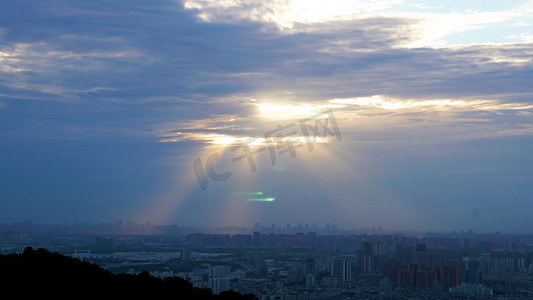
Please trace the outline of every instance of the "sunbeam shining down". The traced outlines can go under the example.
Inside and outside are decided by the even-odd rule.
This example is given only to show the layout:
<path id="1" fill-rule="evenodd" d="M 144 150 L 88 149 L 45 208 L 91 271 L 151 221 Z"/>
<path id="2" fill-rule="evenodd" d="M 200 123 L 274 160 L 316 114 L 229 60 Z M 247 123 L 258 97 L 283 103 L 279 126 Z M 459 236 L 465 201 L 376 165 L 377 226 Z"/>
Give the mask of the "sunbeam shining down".
<path id="1" fill-rule="evenodd" d="M 319 0 L 232 1 L 192 0 L 141 2 L 136 0 L 105 5 L 99 2 L 23 0 L 4 4 L 0 15 L 0 222 L 76 223 L 171 224 L 209 228 L 247 228 L 254 224 L 334 223 L 340 228 L 381 228 L 385 230 L 530 232 L 529 200 L 532 196 L 533 91 L 531 84 L 533 65 L 533 2 L 528 0 L 497 1 Z"/>
<path id="2" fill-rule="evenodd" d="M 48 290 L 58 291 L 67 285 L 95 291 L 104 286 L 120 286 L 121 292 L 156 297 L 155 291 L 169 291 L 182 299 L 512 299 L 533 297 L 533 109 L 533 0 L 271 0 L 43 1 L 3 1 L 0 10 L 0 268 L 6 287 L 31 286 L 46 277 Z M 49 256 L 42 247 L 58 253 Z"/>

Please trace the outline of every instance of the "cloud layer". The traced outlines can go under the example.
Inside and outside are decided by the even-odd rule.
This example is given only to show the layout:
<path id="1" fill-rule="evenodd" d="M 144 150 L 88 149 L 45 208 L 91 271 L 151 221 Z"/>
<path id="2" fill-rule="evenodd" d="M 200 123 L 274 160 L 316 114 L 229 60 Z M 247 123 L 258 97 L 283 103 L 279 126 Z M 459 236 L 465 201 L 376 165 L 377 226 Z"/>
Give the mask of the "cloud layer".
<path id="1" fill-rule="evenodd" d="M 43 221 L 84 219 L 96 221 L 125 218 L 164 223 L 176 220 L 185 224 L 201 224 L 204 219 L 213 224 L 246 225 L 254 221 L 286 223 L 340 220 L 345 226 L 446 229 L 457 226 L 485 229 L 521 230 L 520 222 L 509 224 L 504 220 L 528 221 L 518 207 L 525 207 L 533 192 L 527 183 L 533 175 L 528 147 L 532 141 L 533 91 L 531 87 L 533 45 L 530 38 L 532 3 L 521 1 L 467 8 L 457 1 L 423 7 L 409 1 L 329 1 L 327 7 L 320 1 L 217 1 L 201 0 L 145 2 L 57 1 L 45 4 L 31 0 L 9 3 L 0 13 L 0 90 L 1 184 L 1 208 L 0 221 L 31 218 Z M 230 147 L 325 110 L 333 109 L 343 135 L 342 141 L 323 139 L 316 151 L 283 156 L 274 167 L 267 156 L 258 159 L 258 172 L 251 174 L 246 164 L 232 164 Z M 228 181 L 210 184 L 208 191 L 200 192 L 191 166 L 194 160 L 216 152 L 222 155 L 217 169 L 232 169 L 234 176 Z M 237 203 L 231 194 L 267 189 L 278 199 L 264 208 L 257 203 Z M 220 210 L 219 218 L 214 218 L 207 205 Z M 481 211 L 475 219 L 462 212 Z M 518 209 L 503 210 L 510 203 Z"/>

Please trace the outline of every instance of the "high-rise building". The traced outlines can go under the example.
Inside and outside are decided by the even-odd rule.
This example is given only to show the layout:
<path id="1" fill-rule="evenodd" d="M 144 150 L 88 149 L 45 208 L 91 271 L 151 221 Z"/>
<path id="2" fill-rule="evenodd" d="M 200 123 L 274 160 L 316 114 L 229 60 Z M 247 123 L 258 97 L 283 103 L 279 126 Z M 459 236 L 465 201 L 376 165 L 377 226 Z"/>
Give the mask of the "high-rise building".
<path id="1" fill-rule="evenodd" d="M 417 252 L 415 255 L 415 260 L 417 264 L 421 267 L 431 266 L 430 253 L 426 252 Z"/>
<path id="2" fill-rule="evenodd" d="M 309 249 L 314 250 L 316 250 L 317 242 L 317 233 L 315 232 L 308 232 L 308 245 Z"/>
<path id="3" fill-rule="evenodd" d="M 445 252 L 441 252 L 435 251 L 437 252 L 431 252 L 430 255 L 430 264 L 432 267 L 436 267 L 442 265 L 443 262 L 446 257 Z"/>
<path id="4" fill-rule="evenodd" d="M 400 247 L 396 252 L 398 263 L 399 261 L 400 267 L 401 268 L 406 268 L 408 263 L 409 263 L 412 261 L 411 256 L 411 248 L 407 247 Z"/>
<path id="5" fill-rule="evenodd" d="M 377 255 L 382 255 L 383 253 L 383 243 L 381 242 L 376 242 L 375 245 L 374 250 L 374 254 Z"/>
<path id="6" fill-rule="evenodd" d="M 400 286 L 405 287 L 413 287 L 417 286 L 416 281 L 416 277 L 418 269 L 418 265 L 415 263 L 410 263 L 407 265 L 407 269 L 400 269 L 398 273 L 398 281 Z"/>
<path id="7" fill-rule="evenodd" d="M 407 269 L 410 271 L 414 272 L 418 271 L 418 264 L 414 263 L 409 263 Z"/>
<path id="8" fill-rule="evenodd" d="M 371 264 L 372 268 L 370 270 L 371 272 L 375 272 L 379 270 L 382 272 L 383 272 L 384 264 L 386 260 L 386 256 L 384 255 L 372 255 L 371 258 Z"/>
<path id="9" fill-rule="evenodd" d="M 229 266 L 211 266 L 209 269 L 209 277 L 214 278 L 220 278 L 227 277 L 231 272 L 231 267 Z"/>
<path id="10" fill-rule="evenodd" d="M 254 247 L 258 247 L 262 244 L 260 244 L 261 240 L 261 236 L 260 232 L 256 232 L 258 231 L 254 232 L 253 231 L 252 244 Z"/>
<path id="11" fill-rule="evenodd" d="M 372 243 L 368 242 L 363 242 L 362 247 L 362 251 L 363 255 L 372 255 L 373 253 L 373 247 Z"/>
<path id="12" fill-rule="evenodd" d="M 214 294 L 218 294 L 224 291 L 226 291 L 230 289 L 230 280 L 227 278 L 210 278 L 209 281 L 209 286 L 212 291 Z"/>
<path id="13" fill-rule="evenodd" d="M 385 260 L 383 267 L 383 275 L 387 277 L 393 282 L 398 282 L 399 266 L 398 260 L 390 259 L 386 261 Z"/>
<path id="14" fill-rule="evenodd" d="M 311 287 L 315 286 L 315 276 L 312 274 L 307 274 L 306 277 L 306 287 L 309 288 L 313 288 Z"/>
<path id="15" fill-rule="evenodd" d="M 459 272 L 459 268 L 456 266 L 444 265 L 440 265 L 442 266 L 437 266 L 435 269 L 437 273 L 437 279 L 441 284 L 442 291 L 443 290 L 447 290 L 451 287 L 452 287 L 456 286 L 460 284 Z"/>
<path id="16" fill-rule="evenodd" d="M 364 255 L 363 260 L 363 273 L 370 273 L 372 268 L 373 268 L 372 263 L 372 256 L 370 255 Z"/>
<path id="17" fill-rule="evenodd" d="M 310 274 L 316 277 L 317 273 L 317 267 L 314 259 L 307 259 L 305 263 L 305 274 L 308 275 Z"/>
<path id="18" fill-rule="evenodd" d="M 351 281 L 351 261 L 349 260 L 335 259 L 330 261 L 330 277 L 337 279 L 337 281 L 342 283 L 346 283 Z"/>
<path id="19" fill-rule="evenodd" d="M 398 282 L 401 287 L 413 287 L 415 286 L 414 279 L 414 275 L 413 271 L 402 269 L 401 269 L 398 274 Z"/>
<path id="20" fill-rule="evenodd" d="M 181 260 L 186 261 L 192 260 L 191 259 L 191 251 L 188 249 L 185 249 L 181 250 Z"/>
<path id="21" fill-rule="evenodd" d="M 432 269 L 430 266 L 426 266 L 416 272 L 416 286 L 422 288 L 431 288 L 433 282 L 436 278 L 437 277 L 436 272 L 432 271 Z"/>
<path id="22" fill-rule="evenodd" d="M 292 266 L 289 272 L 289 279 L 292 281 L 298 281 L 302 280 L 305 276 L 306 275 L 305 270 L 305 266 L 299 263 L 293 265 Z"/>

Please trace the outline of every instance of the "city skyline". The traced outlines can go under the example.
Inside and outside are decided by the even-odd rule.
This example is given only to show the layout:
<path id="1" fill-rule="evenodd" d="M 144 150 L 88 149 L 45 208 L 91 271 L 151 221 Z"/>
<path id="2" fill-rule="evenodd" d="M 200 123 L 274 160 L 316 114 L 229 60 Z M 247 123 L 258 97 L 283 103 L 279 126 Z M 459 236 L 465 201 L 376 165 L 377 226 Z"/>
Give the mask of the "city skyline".
<path id="1" fill-rule="evenodd" d="M 456 231 L 533 233 L 533 156 L 533 1 L 424 1 L 399 0 L 269 1 L 162 0 L 149 3 L 142 1 L 50 1 L 25 0 L 5 4 L 0 14 L 0 224 L 29 220 L 44 224 L 113 222 L 117 220 L 202 227 L 250 227 L 254 224 L 335 224 L 341 228 L 382 228 L 393 231 Z"/>
<path id="2" fill-rule="evenodd" d="M 176 234 L 180 235 L 197 233 L 206 234 L 212 234 L 235 235 L 246 234 L 250 235 L 256 232 L 263 234 L 286 234 L 313 233 L 318 235 L 331 236 L 367 235 L 401 235 L 409 237 L 449 236 L 453 238 L 476 236 L 523 236 L 528 237 L 533 234 L 526 231 L 513 232 L 499 231 L 475 231 L 471 229 L 449 229 L 425 231 L 416 229 L 404 230 L 392 228 L 373 227 L 363 228 L 345 228 L 332 223 L 318 224 L 320 223 L 268 224 L 255 223 L 248 226 L 233 226 L 229 225 L 217 226 L 193 226 L 185 224 L 171 223 L 167 224 L 144 222 L 139 223 L 132 220 L 119 220 L 94 223 L 83 221 L 68 223 L 35 223 L 31 219 L 18 222 L 8 223 L 0 223 L 0 230 L 17 232 L 32 233 L 78 232 L 95 233 L 115 235 L 126 234 L 156 235 L 160 234 L 167 235 Z"/>

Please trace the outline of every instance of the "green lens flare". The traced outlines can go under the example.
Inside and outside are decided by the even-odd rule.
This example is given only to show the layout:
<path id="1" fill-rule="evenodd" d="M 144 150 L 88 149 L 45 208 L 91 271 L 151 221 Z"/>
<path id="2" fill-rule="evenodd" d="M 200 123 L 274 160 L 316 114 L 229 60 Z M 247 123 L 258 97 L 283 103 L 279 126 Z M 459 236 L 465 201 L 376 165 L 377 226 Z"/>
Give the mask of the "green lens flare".
<path id="1" fill-rule="evenodd" d="M 238 195 L 262 195 L 265 193 L 261 192 L 244 192 L 240 193 L 235 193 Z"/>
<path id="2" fill-rule="evenodd" d="M 249 198 L 248 201 L 259 202 L 271 202 L 275 201 L 275 198 Z"/>

